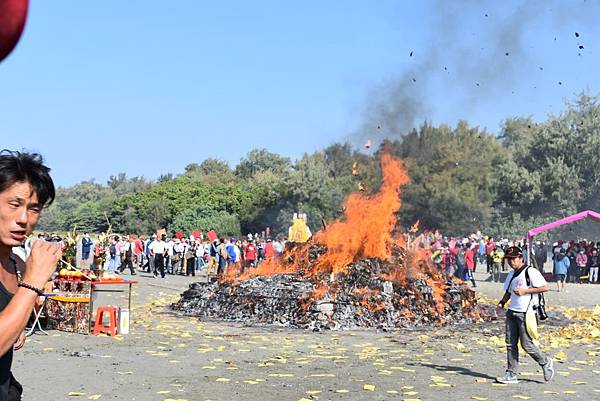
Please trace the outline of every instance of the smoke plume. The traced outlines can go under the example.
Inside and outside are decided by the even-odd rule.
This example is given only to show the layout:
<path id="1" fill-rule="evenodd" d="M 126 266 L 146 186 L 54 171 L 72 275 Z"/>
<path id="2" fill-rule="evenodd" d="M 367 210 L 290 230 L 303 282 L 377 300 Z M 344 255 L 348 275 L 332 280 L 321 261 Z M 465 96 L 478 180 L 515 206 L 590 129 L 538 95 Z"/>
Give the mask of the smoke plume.
<path id="1" fill-rule="evenodd" d="M 411 50 L 410 54 L 406 54 L 409 64 L 397 77 L 375 89 L 368 96 L 365 122 L 357 131 L 357 143 L 369 138 L 377 142 L 384 138 L 398 138 L 432 117 L 441 107 L 464 111 L 466 118 L 470 109 L 485 107 L 493 107 L 495 99 L 514 95 L 516 88 L 524 84 L 520 79 L 533 71 L 543 74 L 543 61 L 551 64 L 551 60 L 539 60 L 534 56 L 536 43 L 550 44 L 558 35 L 573 42 L 573 50 L 582 40 L 578 33 L 565 31 L 567 26 L 576 25 L 585 31 L 585 26 L 594 23 L 593 19 L 600 9 L 600 2 L 568 2 L 557 0 L 541 0 L 512 2 L 460 1 L 437 0 L 431 4 L 431 25 L 427 31 L 431 32 L 427 47 Z"/>

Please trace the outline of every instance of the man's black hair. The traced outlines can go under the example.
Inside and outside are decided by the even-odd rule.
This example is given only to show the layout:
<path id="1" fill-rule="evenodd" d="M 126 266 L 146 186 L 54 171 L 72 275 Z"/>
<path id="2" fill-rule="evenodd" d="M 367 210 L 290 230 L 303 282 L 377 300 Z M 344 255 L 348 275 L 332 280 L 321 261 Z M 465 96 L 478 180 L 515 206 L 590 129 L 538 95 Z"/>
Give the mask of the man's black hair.
<path id="1" fill-rule="evenodd" d="M 0 192 L 4 191 L 16 183 L 29 183 L 33 189 L 37 196 L 39 204 L 43 207 L 48 206 L 54 201 L 55 195 L 55 187 L 49 173 L 50 169 L 42 163 L 44 163 L 42 156 L 36 153 L 21 152 L 4 149 L 0 153 Z"/>

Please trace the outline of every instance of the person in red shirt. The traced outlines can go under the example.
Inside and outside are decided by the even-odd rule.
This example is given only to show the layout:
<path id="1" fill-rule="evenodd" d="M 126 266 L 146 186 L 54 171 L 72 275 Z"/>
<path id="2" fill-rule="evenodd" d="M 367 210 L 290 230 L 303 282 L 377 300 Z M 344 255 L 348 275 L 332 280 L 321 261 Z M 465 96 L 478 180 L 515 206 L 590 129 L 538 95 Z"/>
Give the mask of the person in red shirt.
<path id="1" fill-rule="evenodd" d="M 485 249 L 486 253 L 486 257 L 487 273 L 491 273 L 492 269 L 493 262 L 492 259 L 492 253 L 495 248 L 495 243 L 493 239 L 494 238 L 489 238 L 488 242 L 486 244 Z"/>
<path id="2" fill-rule="evenodd" d="M 246 262 L 246 267 L 256 267 L 257 248 L 252 239 L 246 246 L 244 249 L 244 258 Z"/>
<path id="3" fill-rule="evenodd" d="M 134 247 L 133 251 L 136 263 L 138 269 L 139 268 L 143 265 L 143 261 L 142 256 L 144 252 L 144 245 L 143 238 L 144 237 L 140 236 L 134 241 Z"/>
<path id="4" fill-rule="evenodd" d="M 473 273 L 475 269 L 475 247 L 468 243 L 466 246 L 465 258 L 467 273 L 465 277 L 471 281 L 473 287 L 477 287 L 474 278 Z"/>
<path id="5" fill-rule="evenodd" d="M 265 259 L 275 258 L 276 252 L 271 239 L 267 239 L 267 243 L 266 243 L 264 251 L 265 255 Z"/>

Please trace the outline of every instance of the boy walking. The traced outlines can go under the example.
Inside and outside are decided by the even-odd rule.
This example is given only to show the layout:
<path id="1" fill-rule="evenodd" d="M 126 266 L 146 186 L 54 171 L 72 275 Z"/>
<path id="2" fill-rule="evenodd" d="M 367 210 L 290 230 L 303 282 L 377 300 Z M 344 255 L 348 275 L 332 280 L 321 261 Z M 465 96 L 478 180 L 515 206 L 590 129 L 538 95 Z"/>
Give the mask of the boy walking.
<path id="1" fill-rule="evenodd" d="M 542 368 L 545 380 L 550 381 L 554 376 L 553 360 L 542 353 L 534 343 L 527 331 L 525 321 L 525 315 L 528 309 L 538 305 L 538 294 L 549 291 L 549 287 L 545 279 L 537 269 L 528 269 L 524 262 L 522 250 L 517 246 L 508 247 L 505 257 L 512 270 L 509 273 L 504 284 L 505 294 L 498 304 L 502 309 L 510 298 L 509 308 L 506 314 L 505 335 L 505 340 L 507 348 L 507 368 L 505 376 L 496 378 L 499 383 L 515 384 L 519 382 L 517 378 L 519 359 L 519 351 L 518 346 L 519 340 L 522 347 Z"/>

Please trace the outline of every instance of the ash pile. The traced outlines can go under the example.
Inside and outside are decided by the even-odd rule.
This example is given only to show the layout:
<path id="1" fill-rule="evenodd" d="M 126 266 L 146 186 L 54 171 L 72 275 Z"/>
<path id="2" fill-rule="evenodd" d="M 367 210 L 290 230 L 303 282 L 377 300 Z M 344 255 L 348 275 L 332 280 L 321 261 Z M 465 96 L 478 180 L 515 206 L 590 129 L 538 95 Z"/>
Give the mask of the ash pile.
<path id="1" fill-rule="evenodd" d="M 311 266 L 326 249 L 319 245 L 311 244 L 302 263 L 307 267 L 297 272 L 254 277 L 239 281 L 208 283 L 192 283 L 190 287 L 172 307 L 189 315 L 207 319 L 241 322 L 253 325 L 263 324 L 316 330 L 369 328 L 388 329 L 464 323 L 478 320 L 484 315 L 477 303 L 474 292 L 461 282 L 447 281 L 443 276 L 426 266 L 421 266 L 418 273 L 408 271 L 406 250 L 395 246 L 392 258 L 388 260 L 373 258 L 363 259 L 346 266 L 346 274 L 313 274 Z M 402 279 L 393 273 L 403 269 Z M 293 257 L 288 254 L 286 263 Z"/>

